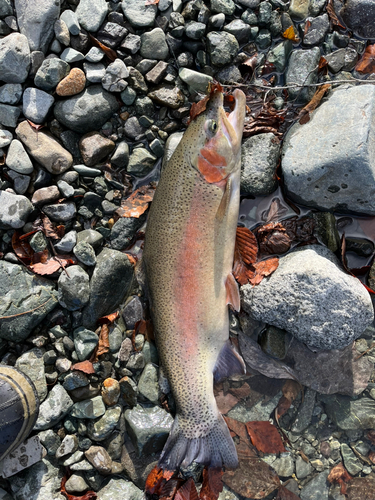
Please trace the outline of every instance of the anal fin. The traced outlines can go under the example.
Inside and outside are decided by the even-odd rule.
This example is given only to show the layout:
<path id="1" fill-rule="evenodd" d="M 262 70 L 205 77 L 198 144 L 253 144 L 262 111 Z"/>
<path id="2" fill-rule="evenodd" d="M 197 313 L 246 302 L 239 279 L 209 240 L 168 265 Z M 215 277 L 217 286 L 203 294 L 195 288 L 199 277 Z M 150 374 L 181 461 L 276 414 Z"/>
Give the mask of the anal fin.
<path id="1" fill-rule="evenodd" d="M 214 381 L 217 382 L 226 377 L 236 374 L 246 374 L 246 366 L 244 361 L 242 357 L 235 349 L 229 339 L 224 345 L 220 353 L 215 365 L 214 372 Z"/>
<path id="2" fill-rule="evenodd" d="M 232 273 L 230 273 L 227 277 L 225 284 L 226 290 L 226 303 L 231 305 L 235 311 L 239 312 L 240 310 L 240 299 L 239 288 L 237 283 Z"/>

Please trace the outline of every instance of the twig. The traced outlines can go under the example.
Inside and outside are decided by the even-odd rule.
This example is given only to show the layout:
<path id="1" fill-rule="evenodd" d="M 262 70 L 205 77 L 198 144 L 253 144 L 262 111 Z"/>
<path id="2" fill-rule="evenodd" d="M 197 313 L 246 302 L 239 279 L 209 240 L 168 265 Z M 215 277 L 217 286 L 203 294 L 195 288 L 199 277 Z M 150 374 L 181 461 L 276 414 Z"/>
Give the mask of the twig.
<path id="1" fill-rule="evenodd" d="M 19 316 L 31 313 L 38 309 L 42 307 L 49 302 L 52 298 L 51 296 L 47 301 L 30 310 L 20 313 L 8 316 L 1 316 L 0 319 L 1 320 L 14 318 Z"/>
<path id="2" fill-rule="evenodd" d="M 54 255 L 54 257 L 59 263 L 61 267 L 62 267 L 69 279 L 71 278 L 65 266 L 62 261 L 57 254 L 57 253 L 52 242 L 49 237 L 49 242 L 53 251 Z"/>
<path id="3" fill-rule="evenodd" d="M 353 78 L 349 80 L 326 80 L 328 81 L 312 84 L 304 84 L 292 83 L 291 85 L 283 86 L 277 86 L 273 87 L 252 83 L 244 84 L 238 83 L 234 83 L 230 85 L 222 85 L 222 87 L 247 87 L 251 86 L 267 90 L 273 90 L 278 91 L 276 90 L 293 89 L 303 87 L 317 87 L 328 84 L 345 83 L 359 82 L 365 84 L 371 82 L 375 85 L 375 80 L 365 80 Z"/>
<path id="4" fill-rule="evenodd" d="M 373 342 L 371 346 L 366 350 L 355 358 L 355 361 L 359 360 L 359 359 L 370 351 L 375 347 L 375 342 Z"/>

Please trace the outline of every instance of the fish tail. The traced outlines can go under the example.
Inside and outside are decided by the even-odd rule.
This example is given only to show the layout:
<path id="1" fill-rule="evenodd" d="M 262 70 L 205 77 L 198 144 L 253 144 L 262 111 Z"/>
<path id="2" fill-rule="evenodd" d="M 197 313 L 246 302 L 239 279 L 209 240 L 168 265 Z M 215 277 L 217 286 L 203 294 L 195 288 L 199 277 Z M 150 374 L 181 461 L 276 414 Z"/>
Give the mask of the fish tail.
<path id="1" fill-rule="evenodd" d="M 198 438 L 186 438 L 180 426 L 177 414 L 174 421 L 170 434 L 162 452 L 159 462 L 159 467 L 169 470 L 175 470 L 181 466 L 185 467 L 189 465 L 194 461 L 198 463 L 212 467 L 217 467 L 236 468 L 238 465 L 238 461 L 236 449 L 228 428 L 221 414 L 217 414 L 217 420 L 206 435 Z"/>

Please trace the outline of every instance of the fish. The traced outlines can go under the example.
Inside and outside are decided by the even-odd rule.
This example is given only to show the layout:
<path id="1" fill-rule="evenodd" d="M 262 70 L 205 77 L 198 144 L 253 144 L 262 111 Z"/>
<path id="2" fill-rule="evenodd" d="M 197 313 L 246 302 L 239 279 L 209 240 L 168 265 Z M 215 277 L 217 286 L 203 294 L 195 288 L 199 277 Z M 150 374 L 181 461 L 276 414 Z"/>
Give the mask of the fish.
<path id="1" fill-rule="evenodd" d="M 241 90 L 236 89 L 233 94 L 235 102 L 233 111 L 226 113 L 223 106 L 223 93 L 214 86 L 204 111 L 191 121 L 175 151 L 164 168 L 150 208 L 146 229 L 143 262 L 156 341 L 163 373 L 169 383 L 176 405 L 176 416 L 159 460 L 159 467 L 168 470 L 176 470 L 194 462 L 213 467 L 235 468 L 238 464 L 236 449 L 227 426 L 217 407 L 213 390 L 214 381 L 234 373 L 245 373 L 245 365 L 240 355 L 229 342 L 229 304 L 236 310 L 240 310 L 240 299 L 238 286 L 232 274 L 233 260 L 240 196 L 241 144 L 247 99 Z"/>

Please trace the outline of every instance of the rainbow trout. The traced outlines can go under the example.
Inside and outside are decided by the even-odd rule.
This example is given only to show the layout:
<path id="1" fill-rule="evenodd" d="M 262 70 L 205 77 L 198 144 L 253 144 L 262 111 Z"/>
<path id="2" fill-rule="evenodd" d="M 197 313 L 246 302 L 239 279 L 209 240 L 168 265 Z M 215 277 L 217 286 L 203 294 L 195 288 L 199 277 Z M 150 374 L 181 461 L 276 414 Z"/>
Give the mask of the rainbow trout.
<path id="1" fill-rule="evenodd" d="M 218 410 L 213 391 L 214 381 L 230 374 L 244 372 L 243 360 L 229 343 L 229 327 L 228 304 L 239 310 L 240 304 L 238 286 L 232 274 L 234 247 L 239 208 L 241 139 L 245 114 L 245 94 L 238 89 L 234 92 L 235 108 L 228 116 L 224 110 L 222 93 L 216 90 L 212 92 L 205 111 L 192 121 L 163 172 L 153 200 L 148 219 L 143 258 L 145 269 L 156 341 L 163 371 L 169 382 L 176 404 L 177 411 L 173 426 L 160 458 L 159 467 L 170 470 L 189 465 L 192 461 L 211 466 L 236 467 L 238 462 L 235 447 L 226 424 Z"/>

